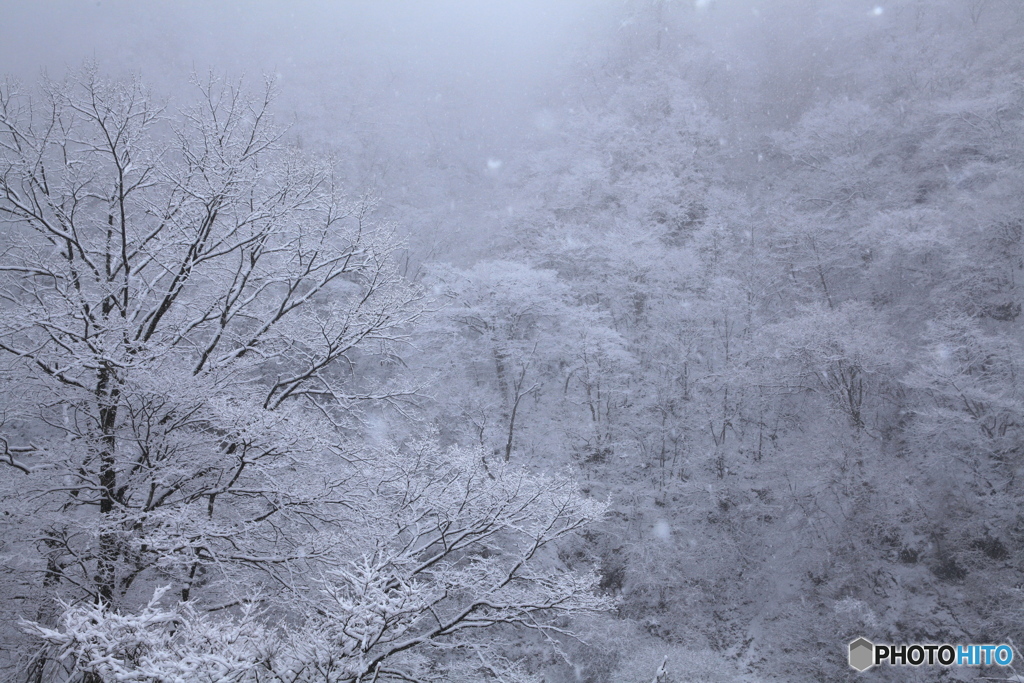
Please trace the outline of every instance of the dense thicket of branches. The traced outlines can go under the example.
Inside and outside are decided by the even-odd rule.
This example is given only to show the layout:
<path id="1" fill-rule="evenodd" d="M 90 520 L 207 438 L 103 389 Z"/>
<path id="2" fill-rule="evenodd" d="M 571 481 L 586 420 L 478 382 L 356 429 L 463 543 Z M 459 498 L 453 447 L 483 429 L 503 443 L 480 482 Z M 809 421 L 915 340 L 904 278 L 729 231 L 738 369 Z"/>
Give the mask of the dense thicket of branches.
<path id="1" fill-rule="evenodd" d="M 679 676 L 709 652 L 732 657 L 742 671 L 780 674 L 788 680 L 846 680 L 845 644 L 862 634 L 887 642 L 1020 641 L 1019 593 L 1022 549 L 1020 332 L 1024 167 L 1024 95 L 1020 7 L 996 3 L 888 3 L 879 12 L 850 3 L 777 3 L 761 8 L 764 33 L 796 34 L 785 22 L 817 27 L 791 45 L 769 72 L 744 62 L 751 51 L 713 42 L 714 21 L 683 3 L 633 3 L 616 48 L 567 93 L 557 141 L 545 137 L 500 200 L 508 230 L 504 250 L 459 273 L 437 272 L 453 293 L 452 308 L 479 365 L 453 364 L 453 382 L 469 368 L 492 392 L 447 404 L 448 415 L 478 416 L 466 434 L 502 453 L 509 432 L 525 454 L 569 453 L 589 491 L 612 499 L 612 517 L 578 552 L 598 555 L 603 587 L 621 598 L 619 626 L 636 634 L 594 637 L 643 655 L 602 658 L 603 645 L 577 651 L 591 680 L 650 680 L 665 653 Z M 716 663 L 721 680 L 742 680 L 732 664 Z M 871 674 L 906 681 L 907 670 Z M 508 378 L 522 378 L 523 397 Z M 499 329 L 493 320 L 519 321 Z"/>

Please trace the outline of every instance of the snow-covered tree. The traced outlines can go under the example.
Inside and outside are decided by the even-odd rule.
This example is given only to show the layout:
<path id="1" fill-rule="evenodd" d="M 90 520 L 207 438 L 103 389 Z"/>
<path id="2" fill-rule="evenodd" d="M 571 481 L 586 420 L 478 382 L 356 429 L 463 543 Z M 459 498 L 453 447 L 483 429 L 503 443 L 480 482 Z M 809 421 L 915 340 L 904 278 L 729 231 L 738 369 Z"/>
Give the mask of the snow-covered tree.
<path id="1" fill-rule="evenodd" d="M 600 607 L 587 577 L 535 567 L 551 543 L 601 513 L 564 481 L 531 478 L 512 469 L 487 469 L 476 453 L 442 452 L 428 443 L 368 451 L 355 436 L 359 406 L 397 400 L 396 389 L 359 377 L 360 358 L 376 352 L 389 358 L 420 310 L 418 290 L 401 278 L 392 257 L 398 245 L 366 200 L 346 201 L 333 183 L 331 165 L 285 150 L 270 119 L 271 85 L 257 98 L 213 78 L 197 82 L 198 103 L 173 113 L 157 105 L 139 81 L 106 81 L 90 68 L 63 82 L 46 81 L 36 96 L 9 84 L 0 89 L 0 216 L 6 236 L 0 259 L 0 358 L 6 403 L 0 445 L 9 478 L 2 492 L 11 523 L 3 538 L 17 586 L 7 587 L 36 633 L 58 650 L 44 650 L 32 663 L 37 676 L 58 681 L 64 670 L 85 680 L 184 680 L 193 675 L 145 668 L 171 656 L 161 647 L 199 648 L 180 641 L 203 631 L 199 609 L 262 609 L 259 628 L 290 643 L 267 619 L 300 633 L 277 660 L 265 651 L 250 661 L 284 680 L 358 680 L 359 675 L 396 676 L 391 661 L 442 641 L 455 648 L 464 634 L 499 623 L 544 629 L 551 614 Z M 76 625 L 136 633 L 170 623 L 149 599 L 155 585 L 171 585 L 195 628 L 172 629 L 138 647 L 104 634 L 116 651 L 99 653 Z M 63 599 L 63 631 L 47 601 Z M 203 635 L 209 657 L 229 657 Z"/>
<path id="2" fill-rule="evenodd" d="M 150 537 L 171 524 L 192 524 L 203 514 L 211 523 L 236 510 L 234 500 L 276 499 L 273 472 L 301 442 L 309 447 L 320 435 L 295 426 L 295 398 L 333 417 L 357 396 L 335 367 L 369 342 L 393 343 L 399 326 L 416 316 L 416 292 L 401 281 L 389 259 L 395 246 L 386 229 L 368 223 L 366 202 L 345 202 L 331 184 L 330 167 L 280 151 L 267 111 L 272 92 L 257 100 L 214 81 L 199 85 L 202 101 L 172 117 L 164 114 L 138 82 L 106 82 L 90 70 L 64 83 L 45 83 L 41 99 L 23 96 L 9 86 L 0 97 L 0 211 L 8 237 L 2 259 L 4 313 L 0 333 L 6 378 L 23 398 L 7 408 L 7 429 L 23 433 L 5 445 L 6 464 L 29 477 L 20 490 L 31 490 L 40 509 L 66 511 L 40 528 L 49 582 L 69 582 L 96 599 L 116 604 L 138 577 L 159 564 L 166 571 L 173 565 L 194 579 L 216 553 L 193 532 L 185 544 Z M 181 587 L 188 599 L 192 580 Z"/>
<path id="3" fill-rule="evenodd" d="M 292 574 L 293 589 L 288 603 L 239 590 L 239 609 L 233 614 L 200 611 L 193 601 L 160 606 L 163 588 L 138 612 L 118 612 L 103 604 L 66 605 L 55 628 L 24 621 L 24 628 L 44 641 L 43 658 L 50 676 L 63 669 L 102 680 L 211 680 L 343 682 L 365 680 L 452 680 L 440 660 L 491 662 L 481 628 L 516 627 L 559 635 L 565 632 L 550 616 L 606 608 L 609 602 L 592 594 L 597 577 L 560 570 L 551 552 L 555 541 L 599 516 L 603 506 L 581 497 L 569 481 L 529 475 L 502 462 L 486 463 L 478 449 L 441 450 L 429 440 L 401 449 L 387 449 L 344 464 L 340 473 L 346 480 L 344 509 L 330 522 L 336 547 L 331 562 L 316 561 L 326 550 L 311 543 L 300 557 L 279 560 Z"/>

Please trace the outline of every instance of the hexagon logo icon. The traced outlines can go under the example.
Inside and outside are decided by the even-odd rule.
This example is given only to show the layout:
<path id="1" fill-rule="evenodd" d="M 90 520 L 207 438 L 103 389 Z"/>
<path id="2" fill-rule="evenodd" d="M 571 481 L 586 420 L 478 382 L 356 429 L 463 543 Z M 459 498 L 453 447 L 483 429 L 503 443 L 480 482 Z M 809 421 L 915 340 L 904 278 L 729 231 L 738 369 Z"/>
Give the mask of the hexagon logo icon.
<path id="1" fill-rule="evenodd" d="M 873 665 L 873 654 L 874 644 L 862 637 L 849 644 L 849 665 L 861 673 Z"/>

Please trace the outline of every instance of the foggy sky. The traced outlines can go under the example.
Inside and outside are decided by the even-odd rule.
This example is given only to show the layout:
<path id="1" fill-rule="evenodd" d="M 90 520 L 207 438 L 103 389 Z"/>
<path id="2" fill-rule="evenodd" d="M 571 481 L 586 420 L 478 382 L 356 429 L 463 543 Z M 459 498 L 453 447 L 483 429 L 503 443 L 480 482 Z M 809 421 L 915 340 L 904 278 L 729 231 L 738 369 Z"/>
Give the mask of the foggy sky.
<path id="1" fill-rule="evenodd" d="M 0 24 L 0 70 L 30 82 L 44 69 L 53 77 L 94 59 L 107 74 L 135 70 L 160 91 L 181 87 L 190 72 L 213 70 L 228 77 L 276 75 L 284 99 L 314 99 L 326 91 L 344 93 L 353 86 L 370 98 L 386 94 L 408 108 L 411 100 L 458 94 L 490 110 L 491 115 L 517 108 L 549 84 L 599 14 L 599 2 L 526 0 L 510 3 L 458 0 L 345 0 L 265 1 L 261 2 L 181 0 L 162 2 L 124 0 L 56 1 L 16 0 L 4 3 L 4 19 Z"/>
<path id="2" fill-rule="evenodd" d="M 267 0 L 248 2 L 237 0 L 7 0 L 0 23 L 0 71 L 33 84 L 43 71 L 57 79 L 91 59 L 111 78 L 137 72 L 159 97 L 181 102 L 190 100 L 189 74 L 210 72 L 257 88 L 265 74 L 277 79 L 279 120 L 291 124 L 291 142 L 342 158 L 350 191 L 379 193 L 394 217 L 413 229 L 418 206 L 435 216 L 448 212 L 446 232 L 452 235 L 468 222 L 483 226 L 489 190 L 537 135 L 549 134 L 575 105 L 563 100 L 566 88 L 596 75 L 609 60 L 629 59 L 630 46 L 649 43 L 654 14 L 665 20 L 666 45 L 699 46 L 719 71 L 704 93 L 724 120 L 738 111 L 749 127 L 758 116 L 776 126 L 793 119 L 817 86 L 813 71 L 820 58 L 807 43 L 829 39 L 803 21 L 815 0 L 666 0 L 663 6 L 644 0 Z M 836 10 L 863 21 L 875 3 L 850 0 Z"/>

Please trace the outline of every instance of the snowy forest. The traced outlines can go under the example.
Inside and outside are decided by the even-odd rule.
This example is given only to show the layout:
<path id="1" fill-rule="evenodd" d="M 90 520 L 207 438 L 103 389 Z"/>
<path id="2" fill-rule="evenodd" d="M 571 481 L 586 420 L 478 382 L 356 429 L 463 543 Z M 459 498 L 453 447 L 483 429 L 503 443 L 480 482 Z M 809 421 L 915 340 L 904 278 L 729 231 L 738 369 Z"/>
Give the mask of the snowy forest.
<path id="1" fill-rule="evenodd" d="M 326 682 L 707 683 L 1024 680 L 1012 667 L 878 667 L 860 674 L 847 663 L 847 644 L 859 637 L 882 643 L 1024 643 L 1024 4 L 1018 0 L 363 0 L 253 1 L 12 0 L 0 10 L 0 680 L 22 683 Z"/>

